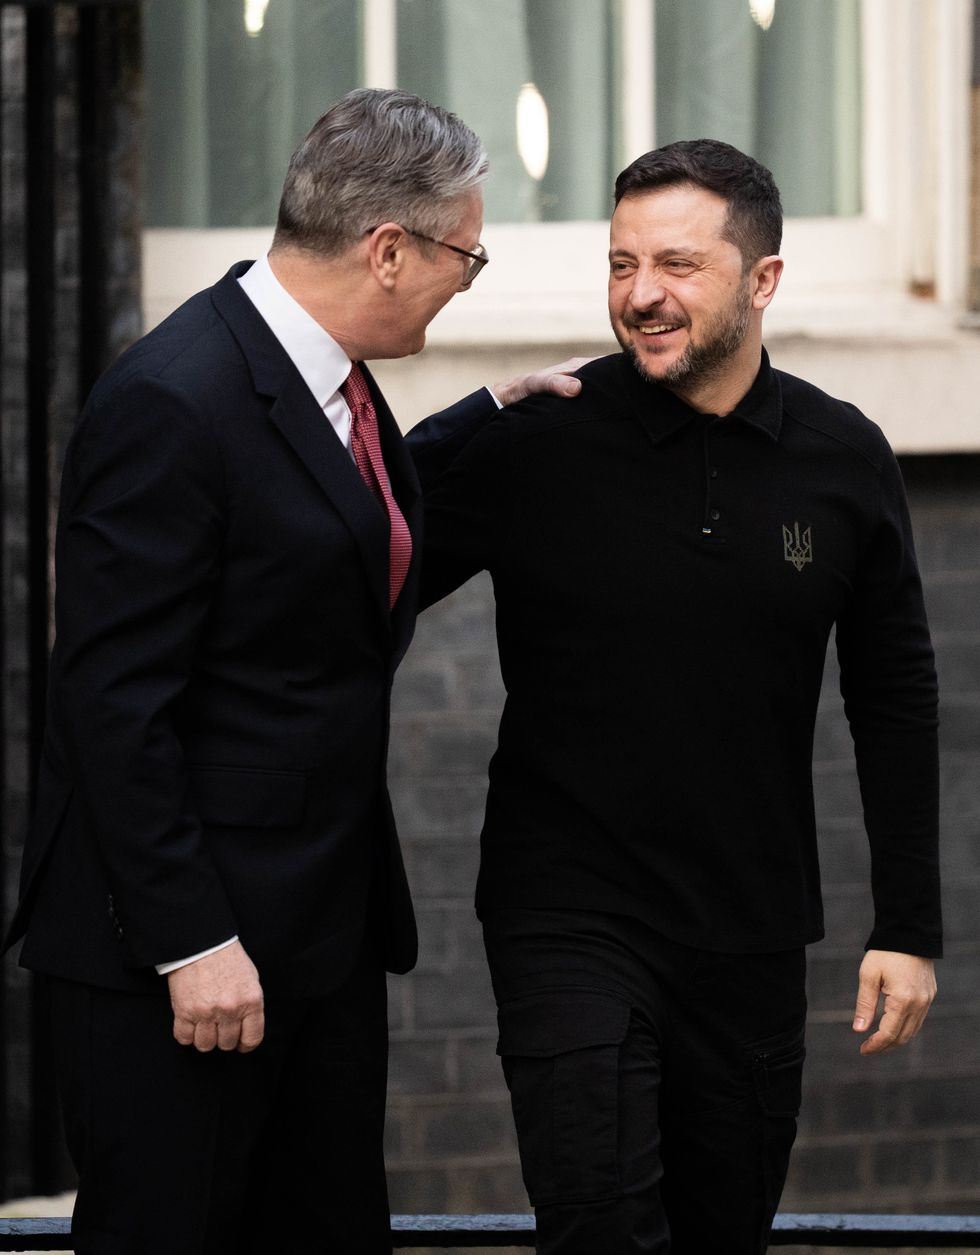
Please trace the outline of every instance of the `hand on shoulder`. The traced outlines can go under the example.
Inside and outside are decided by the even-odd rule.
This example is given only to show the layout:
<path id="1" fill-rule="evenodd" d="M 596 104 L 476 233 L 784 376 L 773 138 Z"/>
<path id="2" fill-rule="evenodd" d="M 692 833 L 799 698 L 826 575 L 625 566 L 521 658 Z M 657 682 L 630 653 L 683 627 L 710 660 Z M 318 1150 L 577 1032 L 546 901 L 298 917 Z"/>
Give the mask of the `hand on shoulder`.
<path id="1" fill-rule="evenodd" d="M 587 357 L 573 357 L 562 362 L 493 386 L 492 391 L 502 406 L 511 405 L 535 393 L 549 393 L 557 396 L 574 397 L 581 391 L 581 382 L 573 374 L 594 359 Z"/>

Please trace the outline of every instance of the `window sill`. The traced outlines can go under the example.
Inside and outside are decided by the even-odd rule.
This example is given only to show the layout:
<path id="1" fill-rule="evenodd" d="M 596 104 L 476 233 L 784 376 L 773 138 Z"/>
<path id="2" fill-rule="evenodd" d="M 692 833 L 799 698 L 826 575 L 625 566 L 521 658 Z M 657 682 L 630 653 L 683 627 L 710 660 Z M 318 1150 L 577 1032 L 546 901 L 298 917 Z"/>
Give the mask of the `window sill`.
<path id="1" fill-rule="evenodd" d="M 980 393 L 980 337 L 962 310 L 908 296 L 895 286 L 867 279 L 849 288 L 829 283 L 820 287 L 812 269 L 794 282 L 791 268 L 766 316 L 766 341 L 777 367 L 810 380 L 833 395 L 849 399 L 881 425 L 898 452 L 980 451 L 976 398 Z M 494 261 L 470 291 L 451 301 L 432 323 L 427 339 L 431 351 L 421 358 L 383 364 L 378 373 L 406 400 L 402 413 L 418 418 L 482 382 L 491 364 L 494 379 L 571 355 L 607 353 L 616 350 L 606 314 L 606 266 L 602 224 L 560 224 L 551 242 L 560 242 L 563 265 L 535 265 L 535 249 L 520 227 L 488 227 L 485 238 Z M 144 258 L 145 326 L 153 326 L 195 290 L 215 281 L 237 259 L 254 257 L 268 247 L 271 231 L 227 230 L 219 231 L 146 231 Z"/>

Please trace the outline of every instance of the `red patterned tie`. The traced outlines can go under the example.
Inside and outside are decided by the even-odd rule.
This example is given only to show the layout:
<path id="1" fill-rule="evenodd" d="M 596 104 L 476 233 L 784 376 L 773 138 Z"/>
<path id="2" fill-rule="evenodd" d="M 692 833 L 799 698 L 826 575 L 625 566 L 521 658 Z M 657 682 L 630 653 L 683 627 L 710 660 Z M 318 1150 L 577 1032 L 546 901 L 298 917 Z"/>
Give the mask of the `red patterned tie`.
<path id="1" fill-rule="evenodd" d="M 390 563 L 389 570 L 390 608 L 394 606 L 404 584 L 412 555 L 412 537 L 403 515 L 393 496 L 382 456 L 375 408 L 364 376 L 358 364 L 353 363 L 348 377 L 340 390 L 351 411 L 351 445 L 356 464 L 365 482 L 386 508 L 390 525 Z"/>

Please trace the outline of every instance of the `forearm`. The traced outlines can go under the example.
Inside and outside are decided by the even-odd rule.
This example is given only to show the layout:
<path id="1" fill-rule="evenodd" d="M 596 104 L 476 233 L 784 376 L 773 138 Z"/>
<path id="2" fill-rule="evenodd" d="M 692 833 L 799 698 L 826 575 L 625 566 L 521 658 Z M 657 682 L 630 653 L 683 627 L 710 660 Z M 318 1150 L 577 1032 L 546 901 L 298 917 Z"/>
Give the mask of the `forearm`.
<path id="1" fill-rule="evenodd" d="M 467 445 L 499 412 L 499 407 L 490 390 L 483 388 L 459 401 L 454 405 L 427 418 L 410 430 L 405 438 L 424 492 L 430 491 Z"/>
<path id="2" fill-rule="evenodd" d="M 939 778 L 936 728 L 925 728 L 915 732 L 879 732 L 872 742 L 857 745 L 858 771 L 871 856 L 871 874 L 876 920 L 867 947 L 937 958 L 942 954 L 942 928 L 939 871 Z"/>
<path id="3" fill-rule="evenodd" d="M 510 415 L 501 415 L 498 421 L 489 424 L 465 450 L 451 469 L 425 497 L 425 526 L 420 601 L 423 608 L 441 599 L 481 570 L 489 568 L 500 555 L 503 537 L 509 526 L 512 490 L 511 482 L 511 422 Z"/>
<path id="4" fill-rule="evenodd" d="M 897 465 L 889 455 L 883 465 L 876 520 L 856 575 L 852 597 L 838 624 L 837 645 L 841 668 L 841 687 L 854 744 L 866 826 L 871 851 L 876 923 L 868 944 L 873 949 L 933 957 L 941 952 L 938 840 L 939 800 L 937 679 L 909 518 Z"/>
<path id="5" fill-rule="evenodd" d="M 406 437 L 423 489 L 428 490 L 459 454 L 466 445 L 502 407 L 516 404 L 529 396 L 544 393 L 565 397 L 577 396 L 581 390 L 581 382 L 574 374 L 592 359 L 577 357 L 484 388 L 417 425 Z"/>

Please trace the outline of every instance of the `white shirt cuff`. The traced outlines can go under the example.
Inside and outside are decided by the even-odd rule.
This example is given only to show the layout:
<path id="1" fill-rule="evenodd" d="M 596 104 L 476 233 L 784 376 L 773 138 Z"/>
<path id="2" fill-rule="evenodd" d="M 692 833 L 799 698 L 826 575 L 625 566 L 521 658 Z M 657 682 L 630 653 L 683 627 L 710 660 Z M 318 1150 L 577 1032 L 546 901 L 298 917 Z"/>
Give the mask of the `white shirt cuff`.
<path id="1" fill-rule="evenodd" d="M 228 947 L 239 939 L 237 934 L 227 940 L 203 951 L 186 958 L 155 965 L 158 974 L 165 975 L 198 960 Z"/>

